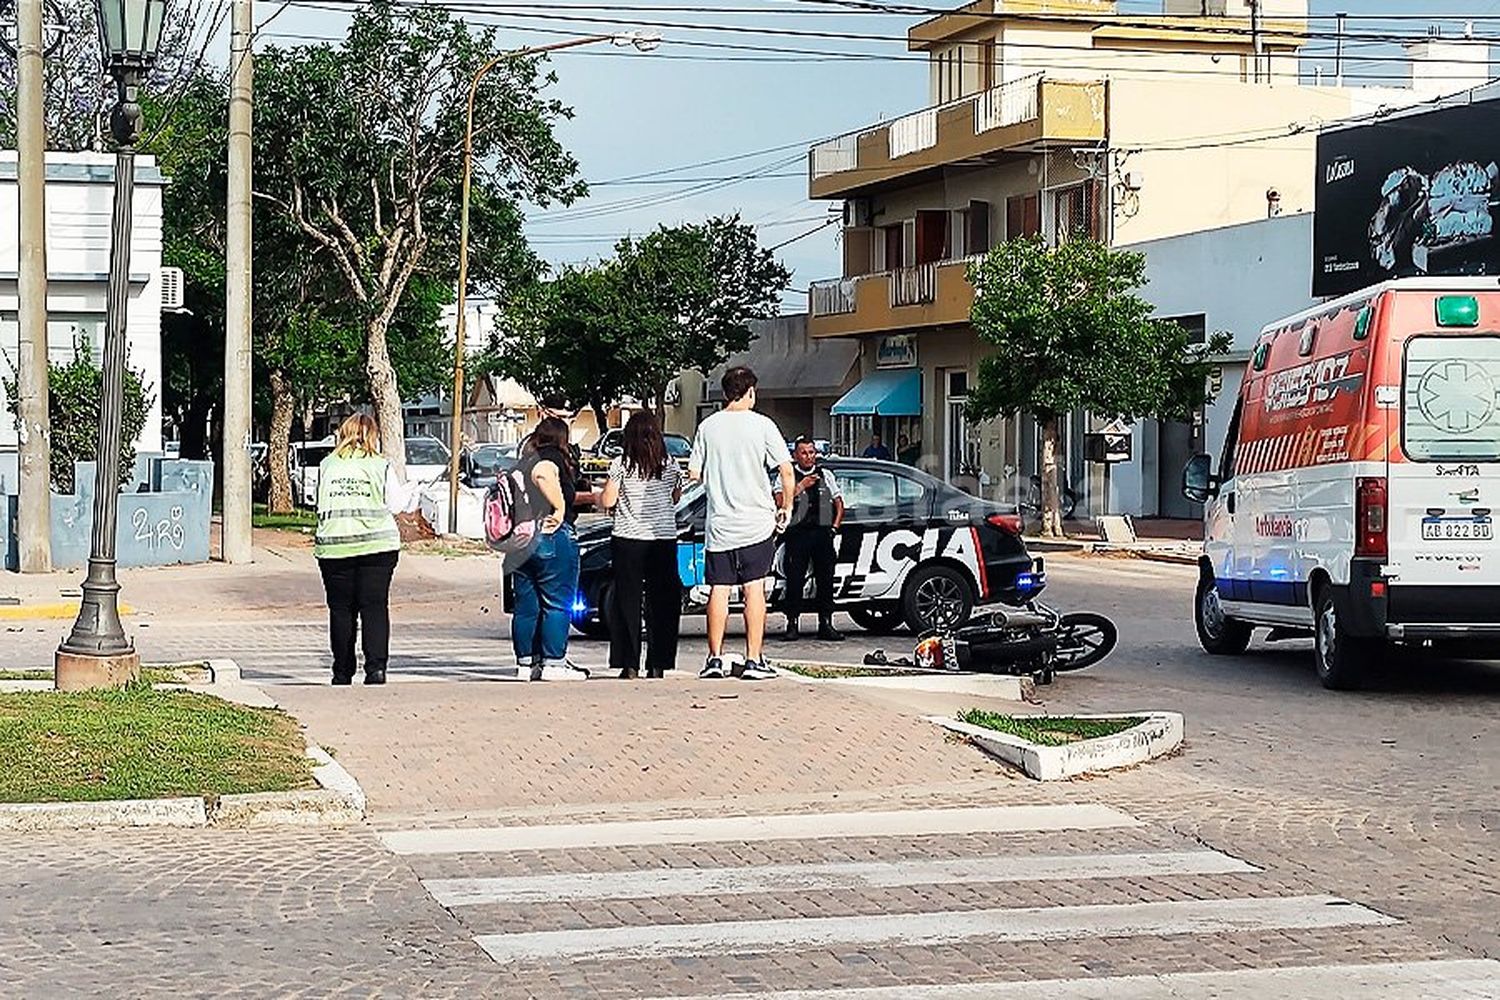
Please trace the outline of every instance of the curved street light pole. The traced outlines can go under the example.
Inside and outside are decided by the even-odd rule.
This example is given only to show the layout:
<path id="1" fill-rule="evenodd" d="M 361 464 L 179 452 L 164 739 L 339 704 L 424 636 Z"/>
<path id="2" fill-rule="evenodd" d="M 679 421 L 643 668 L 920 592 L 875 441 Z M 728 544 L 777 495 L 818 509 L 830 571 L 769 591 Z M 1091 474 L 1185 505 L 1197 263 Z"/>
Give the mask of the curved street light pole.
<path id="1" fill-rule="evenodd" d="M 463 151 L 463 170 L 454 373 L 450 438 L 448 533 L 457 534 L 460 456 L 462 445 L 462 420 L 464 400 L 464 384 L 470 203 L 473 166 L 474 115 L 478 89 L 485 77 L 504 61 L 607 41 L 619 45 L 632 45 L 640 51 L 650 51 L 660 40 L 655 36 L 634 32 L 620 35 L 602 34 L 504 52 L 482 65 L 472 78 L 469 90 Z"/>

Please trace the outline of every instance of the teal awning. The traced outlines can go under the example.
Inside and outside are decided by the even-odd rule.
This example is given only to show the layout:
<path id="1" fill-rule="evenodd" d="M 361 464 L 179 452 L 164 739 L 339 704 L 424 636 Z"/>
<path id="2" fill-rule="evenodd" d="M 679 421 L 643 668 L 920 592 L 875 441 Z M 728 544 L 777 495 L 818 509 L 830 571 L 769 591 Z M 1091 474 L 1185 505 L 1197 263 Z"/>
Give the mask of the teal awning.
<path id="1" fill-rule="evenodd" d="M 921 412 L 921 372 L 917 369 L 876 371 L 859 382 L 831 407 L 832 415 L 879 416 L 918 416 Z"/>

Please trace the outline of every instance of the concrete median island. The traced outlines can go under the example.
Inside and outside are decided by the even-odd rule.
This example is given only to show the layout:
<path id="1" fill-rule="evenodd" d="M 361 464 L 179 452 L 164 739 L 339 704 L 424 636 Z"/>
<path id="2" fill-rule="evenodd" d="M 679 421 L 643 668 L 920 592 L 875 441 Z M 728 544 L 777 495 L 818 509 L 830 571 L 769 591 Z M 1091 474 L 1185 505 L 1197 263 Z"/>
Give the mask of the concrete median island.
<path id="1" fill-rule="evenodd" d="M 927 720 L 951 732 L 989 754 L 1011 764 L 1038 780 L 1057 780 L 1140 764 L 1178 749 L 1183 740 L 1183 716 L 1175 712 L 1122 713 L 1113 715 L 1046 716 L 1007 716 L 975 709 L 959 713 L 959 717 L 930 716 Z"/>

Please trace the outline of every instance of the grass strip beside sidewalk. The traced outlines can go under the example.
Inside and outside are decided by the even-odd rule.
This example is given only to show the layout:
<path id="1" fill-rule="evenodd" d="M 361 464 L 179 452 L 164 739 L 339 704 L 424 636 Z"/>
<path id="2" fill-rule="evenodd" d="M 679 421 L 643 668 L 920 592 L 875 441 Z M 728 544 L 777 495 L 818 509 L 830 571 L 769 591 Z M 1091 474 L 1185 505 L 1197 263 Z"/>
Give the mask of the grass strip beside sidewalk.
<path id="1" fill-rule="evenodd" d="M 183 691 L 158 691 L 143 683 L 118 691 L 70 693 L 48 692 L 0 693 L 0 802 L 98 801 L 292 790 L 316 787 L 298 723 L 281 711 L 240 706 L 209 695 Z"/>

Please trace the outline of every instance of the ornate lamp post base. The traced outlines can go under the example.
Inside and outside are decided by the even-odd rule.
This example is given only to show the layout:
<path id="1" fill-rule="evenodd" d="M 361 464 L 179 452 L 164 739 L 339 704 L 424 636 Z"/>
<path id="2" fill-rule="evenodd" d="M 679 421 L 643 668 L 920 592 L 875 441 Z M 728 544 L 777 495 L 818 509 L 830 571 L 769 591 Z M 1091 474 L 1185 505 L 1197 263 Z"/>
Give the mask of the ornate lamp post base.
<path id="1" fill-rule="evenodd" d="M 133 649 L 128 652 L 105 655 L 71 653 L 58 650 L 55 655 L 55 688 L 60 691 L 77 691 L 120 688 L 138 679 L 140 675 L 140 656 Z"/>

